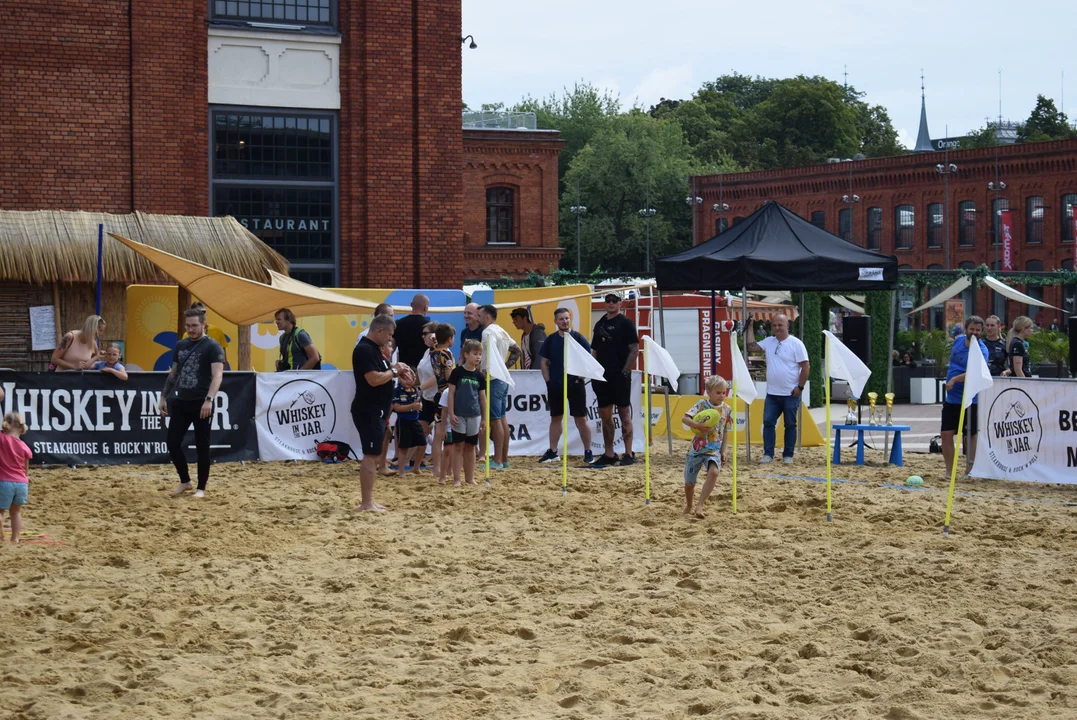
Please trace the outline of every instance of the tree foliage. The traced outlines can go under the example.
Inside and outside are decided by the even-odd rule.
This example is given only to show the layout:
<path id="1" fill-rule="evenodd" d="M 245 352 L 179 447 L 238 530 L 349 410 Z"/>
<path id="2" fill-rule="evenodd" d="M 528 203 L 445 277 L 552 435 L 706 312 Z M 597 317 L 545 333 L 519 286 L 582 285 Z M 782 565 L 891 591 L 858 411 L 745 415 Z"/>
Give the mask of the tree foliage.
<path id="1" fill-rule="evenodd" d="M 1025 122 L 1017 127 L 1017 142 L 1037 142 L 1069 138 L 1074 137 L 1075 133 L 1069 125 L 1066 114 L 1057 109 L 1053 100 L 1038 94 L 1036 104 L 1029 117 Z"/>

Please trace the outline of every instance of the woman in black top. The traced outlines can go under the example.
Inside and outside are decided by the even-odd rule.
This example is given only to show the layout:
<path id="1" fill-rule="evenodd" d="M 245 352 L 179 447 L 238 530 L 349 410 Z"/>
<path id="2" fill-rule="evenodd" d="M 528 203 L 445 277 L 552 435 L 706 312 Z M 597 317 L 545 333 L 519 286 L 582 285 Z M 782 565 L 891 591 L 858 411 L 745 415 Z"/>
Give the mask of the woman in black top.
<path id="1" fill-rule="evenodd" d="M 1010 367 L 1009 372 L 1013 377 L 1030 377 L 1031 365 L 1027 339 L 1032 335 L 1034 329 L 1032 320 L 1026 316 L 1020 316 L 1014 320 L 1010 333 L 1007 338 L 1007 355 Z"/>

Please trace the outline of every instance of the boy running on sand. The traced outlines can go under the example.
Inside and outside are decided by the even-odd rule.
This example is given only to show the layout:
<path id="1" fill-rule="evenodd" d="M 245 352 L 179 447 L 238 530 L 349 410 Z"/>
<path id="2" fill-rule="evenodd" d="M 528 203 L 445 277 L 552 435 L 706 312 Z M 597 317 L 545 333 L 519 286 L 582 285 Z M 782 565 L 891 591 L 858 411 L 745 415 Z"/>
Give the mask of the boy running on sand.
<path id="1" fill-rule="evenodd" d="M 728 462 L 728 452 L 725 442 L 726 430 L 732 427 L 733 418 L 730 408 L 724 403 L 728 390 L 728 382 L 720 376 L 709 376 L 706 382 L 707 398 L 696 403 L 682 418 L 682 423 L 696 432 L 686 458 L 684 476 L 686 505 L 683 511 L 686 515 L 693 511 L 694 493 L 699 471 L 706 465 L 707 477 L 695 507 L 695 517 L 704 518 L 704 506 L 716 483 L 721 467 Z M 709 409 L 716 409 L 722 414 L 719 422 L 714 428 L 694 422 L 693 417 L 700 412 Z"/>
<path id="2" fill-rule="evenodd" d="M 485 375 L 478 369 L 482 356 L 482 344 L 475 340 L 466 340 L 461 351 L 463 363 L 452 371 L 448 383 L 447 415 L 451 426 L 451 438 L 454 456 L 461 456 L 466 483 L 474 486 L 475 452 L 484 423 L 486 398 L 484 385 Z M 453 464 L 454 486 L 460 486 L 458 467 L 454 460 Z"/>
<path id="3" fill-rule="evenodd" d="M 12 412 L 4 416 L 0 441 L 0 542 L 3 542 L 3 515 L 5 510 L 10 510 L 11 522 L 11 543 L 18 543 L 21 530 L 21 509 L 28 501 L 28 477 L 29 461 L 32 456 L 31 450 L 19 437 L 26 432 L 27 427 L 19 413 Z"/>

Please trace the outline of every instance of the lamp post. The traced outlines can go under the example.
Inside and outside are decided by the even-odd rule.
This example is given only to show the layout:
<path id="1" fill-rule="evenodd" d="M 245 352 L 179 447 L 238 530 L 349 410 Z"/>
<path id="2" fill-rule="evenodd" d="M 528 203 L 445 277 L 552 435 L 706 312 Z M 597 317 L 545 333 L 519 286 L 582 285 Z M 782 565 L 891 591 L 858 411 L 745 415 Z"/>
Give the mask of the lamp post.
<path id="1" fill-rule="evenodd" d="M 987 186 L 989 190 L 994 192 L 995 196 L 995 200 L 992 214 L 994 230 L 993 236 L 994 252 L 994 270 L 1000 269 L 999 263 L 1000 229 L 1000 220 L 999 193 L 1007 188 L 1006 182 L 998 180 L 998 169 L 996 165 L 996 181 L 989 182 Z"/>
<path id="2" fill-rule="evenodd" d="M 691 208 L 692 216 L 692 245 L 696 245 L 696 206 L 702 205 L 703 201 L 702 197 L 696 196 L 694 194 L 685 198 L 685 202 Z M 694 188 L 694 179 L 693 181 L 693 190 Z"/>
<path id="3" fill-rule="evenodd" d="M 638 210 L 638 214 L 645 219 L 646 230 L 645 251 L 645 264 L 644 273 L 650 273 L 650 246 L 649 233 L 650 219 L 657 213 L 656 209 L 649 207 Z"/>
<path id="4" fill-rule="evenodd" d="M 853 214 L 853 206 L 860 202 L 860 196 L 853 193 L 853 170 L 852 166 L 853 158 L 844 160 L 849 164 L 849 192 L 842 196 L 842 202 L 847 206 L 850 213 L 849 220 L 850 228 L 848 240 L 852 241 L 854 221 Z M 859 153 L 856 159 L 861 159 Z"/>
<path id="5" fill-rule="evenodd" d="M 944 177 L 944 269 L 951 270 L 950 248 L 949 223 L 950 216 L 949 209 L 950 197 L 948 187 L 949 177 L 958 171 L 958 167 L 952 163 L 941 163 L 936 165 L 936 172 Z"/>
<path id="6" fill-rule="evenodd" d="M 722 218 L 721 219 L 722 214 L 729 211 L 730 207 L 728 204 L 721 202 L 712 204 L 712 209 L 719 217 L 718 227 L 720 232 L 724 231 L 725 228 L 723 227 L 721 222 Z"/>
<path id="7" fill-rule="evenodd" d="M 570 207 L 570 212 L 576 217 L 577 223 L 577 274 L 582 277 L 581 250 L 581 217 L 586 214 L 587 210 L 586 206 L 580 205 L 580 187 L 579 180 L 577 180 L 576 194 L 578 203 Z"/>

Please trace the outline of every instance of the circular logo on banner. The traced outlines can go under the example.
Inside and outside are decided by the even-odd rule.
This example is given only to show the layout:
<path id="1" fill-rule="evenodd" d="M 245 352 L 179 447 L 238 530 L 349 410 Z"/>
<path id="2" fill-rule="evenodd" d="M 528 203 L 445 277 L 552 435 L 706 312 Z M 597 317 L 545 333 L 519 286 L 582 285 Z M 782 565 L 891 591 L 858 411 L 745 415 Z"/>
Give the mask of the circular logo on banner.
<path id="1" fill-rule="evenodd" d="M 982 431 L 987 433 L 988 451 L 991 463 L 1005 474 L 1015 475 L 1028 469 L 1039 460 L 1043 431 L 1039 409 L 1027 392 L 1018 388 L 1007 388 L 996 397 L 989 410 L 986 423 L 982 425 Z"/>
<path id="2" fill-rule="evenodd" d="M 337 419 L 335 403 L 329 391 L 317 381 L 306 379 L 296 379 L 285 383 L 278 388 L 271 398 L 266 416 L 267 425 L 275 443 L 289 452 L 300 455 L 314 455 L 316 442 L 328 439 L 334 431 Z"/>

